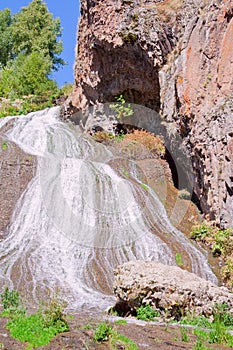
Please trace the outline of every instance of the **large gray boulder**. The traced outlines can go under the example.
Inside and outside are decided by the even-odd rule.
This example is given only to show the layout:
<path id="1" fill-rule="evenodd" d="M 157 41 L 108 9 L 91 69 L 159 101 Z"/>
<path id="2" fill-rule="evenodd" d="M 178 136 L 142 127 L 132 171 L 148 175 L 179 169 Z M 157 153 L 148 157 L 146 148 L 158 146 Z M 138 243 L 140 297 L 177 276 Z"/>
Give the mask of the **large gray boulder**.
<path id="1" fill-rule="evenodd" d="M 114 309 L 123 315 L 127 313 L 134 313 L 137 307 L 143 304 L 149 304 L 153 307 L 160 310 L 161 314 L 178 319 L 183 315 L 190 313 L 201 314 L 207 316 L 213 315 L 213 307 L 217 304 L 227 304 L 229 312 L 233 313 L 233 294 L 225 287 L 219 287 L 213 283 L 205 280 L 192 273 L 175 266 L 169 266 L 149 261 L 130 261 L 118 267 L 115 272 L 114 292 L 118 299 Z"/>

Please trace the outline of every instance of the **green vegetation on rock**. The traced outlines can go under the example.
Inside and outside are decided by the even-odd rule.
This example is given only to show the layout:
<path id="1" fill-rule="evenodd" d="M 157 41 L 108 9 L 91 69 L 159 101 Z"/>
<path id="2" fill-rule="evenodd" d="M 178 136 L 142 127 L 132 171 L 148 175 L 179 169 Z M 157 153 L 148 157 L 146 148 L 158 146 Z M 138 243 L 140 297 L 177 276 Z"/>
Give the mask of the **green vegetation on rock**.
<path id="1" fill-rule="evenodd" d="M 116 101 L 118 101 L 114 104 L 112 104 L 111 103 L 110 108 L 114 110 L 116 114 L 116 118 L 119 119 L 126 117 L 128 117 L 134 114 L 134 112 L 130 104 L 126 104 L 126 101 L 123 95 L 119 95 L 121 96 L 116 97 Z"/>
<path id="2" fill-rule="evenodd" d="M 190 237 L 195 240 L 210 247 L 211 251 L 214 256 L 221 256 L 225 265 L 221 269 L 221 276 L 226 285 L 233 291 L 233 257 L 232 253 L 233 249 L 233 228 L 221 229 L 217 227 L 206 222 L 204 223 L 200 225 L 194 226 L 192 232 L 190 233 Z"/>

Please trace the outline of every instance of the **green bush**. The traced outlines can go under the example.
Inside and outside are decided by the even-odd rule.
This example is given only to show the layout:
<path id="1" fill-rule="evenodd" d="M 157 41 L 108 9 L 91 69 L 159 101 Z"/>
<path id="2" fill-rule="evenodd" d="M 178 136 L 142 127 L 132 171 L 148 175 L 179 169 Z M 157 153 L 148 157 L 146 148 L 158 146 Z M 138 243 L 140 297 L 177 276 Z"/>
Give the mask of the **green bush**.
<path id="1" fill-rule="evenodd" d="M 118 101 L 114 104 L 112 104 L 111 103 L 110 108 L 114 110 L 116 114 L 116 118 L 119 119 L 126 117 L 128 117 L 134 114 L 134 112 L 130 104 L 126 104 L 126 103 L 125 99 L 123 95 L 119 95 L 121 96 L 116 97 L 116 101 Z"/>
<path id="2" fill-rule="evenodd" d="M 151 321 L 156 317 L 160 316 L 160 313 L 156 310 L 155 310 L 149 305 L 142 305 L 136 310 L 137 314 L 136 318 L 142 320 L 147 321 Z"/>
<path id="3" fill-rule="evenodd" d="M 56 82 L 48 78 L 48 75 L 51 68 L 51 62 L 41 54 L 37 52 L 34 52 L 29 55 L 19 54 L 19 55 L 12 65 L 5 68 L 0 72 L 0 94 L 7 98 L 20 98 L 24 96 L 32 95 L 45 96 L 48 98 L 50 95 L 58 92 L 58 88 Z"/>
<path id="4" fill-rule="evenodd" d="M 213 231 L 212 227 L 208 225 L 205 223 L 201 224 L 203 225 L 194 226 L 190 234 L 190 238 L 194 239 L 195 240 L 205 242 L 206 237 Z"/>

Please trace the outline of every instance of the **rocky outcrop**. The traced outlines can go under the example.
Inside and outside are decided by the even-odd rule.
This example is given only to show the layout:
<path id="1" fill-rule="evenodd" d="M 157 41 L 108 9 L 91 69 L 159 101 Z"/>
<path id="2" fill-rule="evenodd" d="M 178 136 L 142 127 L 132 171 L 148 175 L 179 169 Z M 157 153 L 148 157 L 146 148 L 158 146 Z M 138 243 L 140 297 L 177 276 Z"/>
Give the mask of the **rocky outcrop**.
<path id="1" fill-rule="evenodd" d="M 134 313 L 137 307 L 143 304 L 149 304 L 154 308 L 158 310 L 164 315 L 178 319 L 188 313 L 193 313 L 200 315 L 211 316 L 216 304 L 227 304 L 229 312 L 233 312 L 233 294 L 229 292 L 227 288 L 218 286 L 176 266 L 169 266 L 149 261 L 130 261 L 118 267 L 115 271 L 114 292 L 118 299 L 114 309 L 120 313 L 129 312 Z"/>
<path id="2" fill-rule="evenodd" d="M 182 143 L 192 161 L 194 177 L 194 191 L 199 201 L 202 211 L 222 226 L 233 226 L 233 177 L 232 170 L 233 120 L 232 116 L 233 106 L 231 96 L 233 81 L 233 64 L 232 60 L 233 50 L 233 6 L 230 0 L 219 1 L 208 0 L 204 1 L 176 0 L 110 0 L 106 1 L 92 0 L 82 0 L 75 68 L 75 84 L 72 102 L 79 110 L 88 106 L 113 101 L 116 96 L 123 94 L 128 102 L 140 104 L 160 113 L 167 127 L 168 133 L 175 129 L 182 138 Z M 178 144 L 173 142 L 171 135 L 170 147 L 176 148 Z M 185 163 L 182 158 L 178 159 L 185 172 Z"/>

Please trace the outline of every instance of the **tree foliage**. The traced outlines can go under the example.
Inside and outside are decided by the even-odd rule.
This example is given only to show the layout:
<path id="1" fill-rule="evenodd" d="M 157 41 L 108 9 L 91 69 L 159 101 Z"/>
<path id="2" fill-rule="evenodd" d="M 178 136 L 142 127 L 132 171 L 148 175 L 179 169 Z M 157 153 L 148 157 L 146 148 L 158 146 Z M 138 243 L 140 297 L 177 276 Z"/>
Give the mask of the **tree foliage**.
<path id="1" fill-rule="evenodd" d="M 56 83 L 52 80 L 48 79 L 47 75 L 50 71 L 51 67 L 51 61 L 42 54 L 36 52 L 32 52 L 31 54 L 27 55 L 20 53 L 11 66 L 4 69 L 0 72 L 0 92 L 2 96 L 14 98 L 24 96 L 31 95 L 48 95 L 49 92 L 54 92 L 57 88 Z"/>
<path id="2" fill-rule="evenodd" d="M 59 18 L 54 19 L 52 14 L 49 11 L 43 0 L 32 0 L 28 6 L 22 8 L 20 12 L 12 16 L 9 9 L 0 10 L 0 94 L 5 97 L 21 97 L 25 95 L 43 95 L 48 93 L 57 89 L 57 84 L 48 77 L 53 70 L 58 70 L 59 66 L 66 64 L 59 56 L 63 49 L 62 42 L 60 39 L 62 31 Z"/>
<path id="3" fill-rule="evenodd" d="M 6 66 L 7 62 L 11 59 L 12 39 L 10 26 L 12 21 L 11 17 L 11 13 L 9 9 L 5 9 L 1 11 L 0 12 L 0 68 Z"/>
<path id="4" fill-rule="evenodd" d="M 62 52 L 63 48 L 61 40 L 57 40 L 57 38 L 61 37 L 61 32 L 60 19 L 58 18 L 54 19 L 44 2 L 40 0 L 33 0 L 27 7 L 23 7 L 19 13 L 14 16 L 14 20 L 11 27 L 12 31 L 13 49 L 12 47 L 13 54 L 17 55 L 21 53 L 28 55 L 35 51 L 43 53 L 44 57 L 50 58 L 53 65 L 53 69 L 57 69 L 59 64 L 64 64 L 64 61 L 57 56 Z"/>

